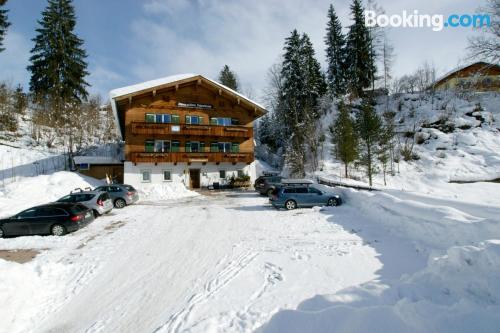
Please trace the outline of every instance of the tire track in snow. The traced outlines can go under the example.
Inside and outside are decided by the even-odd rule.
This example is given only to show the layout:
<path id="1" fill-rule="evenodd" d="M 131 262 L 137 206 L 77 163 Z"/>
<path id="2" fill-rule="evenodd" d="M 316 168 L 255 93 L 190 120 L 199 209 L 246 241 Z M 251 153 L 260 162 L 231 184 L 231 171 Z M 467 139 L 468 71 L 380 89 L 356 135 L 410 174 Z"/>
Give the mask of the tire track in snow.
<path id="1" fill-rule="evenodd" d="M 258 256 L 258 253 L 250 250 L 240 254 L 230 261 L 214 278 L 207 282 L 205 284 L 202 292 L 192 295 L 185 306 L 180 310 L 171 316 L 167 322 L 155 330 L 154 332 L 163 332 L 174 333 L 181 332 L 184 325 L 189 321 L 189 317 L 194 308 L 199 304 L 204 302 L 215 295 L 224 287 L 239 275 L 239 273 L 243 270 Z"/>

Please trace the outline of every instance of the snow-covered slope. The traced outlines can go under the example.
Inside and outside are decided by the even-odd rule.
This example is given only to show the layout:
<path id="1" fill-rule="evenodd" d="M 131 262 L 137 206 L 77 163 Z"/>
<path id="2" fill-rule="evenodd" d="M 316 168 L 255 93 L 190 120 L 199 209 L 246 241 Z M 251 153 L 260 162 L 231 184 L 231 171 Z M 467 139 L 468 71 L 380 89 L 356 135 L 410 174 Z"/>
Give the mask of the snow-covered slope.
<path id="1" fill-rule="evenodd" d="M 373 181 L 376 187 L 398 189 L 458 198 L 462 193 L 460 186 L 448 182 L 453 181 L 484 181 L 500 178 L 500 95 L 495 93 L 486 93 L 464 96 L 447 92 L 437 94 L 433 97 L 428 95 L 403 95 L 391 96 L 387 108 L 385 97 L 378 99 L 377 111 L 381 114 L 387 110 L 393 110 L 397 113 L 395 119 L 400 143 L 404 146 L 405 134 L 415 132 L 416 141 L 413 149 L 416 160 L 408 161 L 402 160 L 394 165 L 394 176 L 387 175 L 387 186 L 384 186 L 380 165 Z M 343 177 L 343 168 L 331 155 L 331 145 L 327 144 L 323 169 L 315 174 L 323 177 L 346 181 Z M 365 169 L 351 167 L 350 173 L 353 177 L 366 184 Z M 331 114 L 325 116 L 324 124 L 331 124 Z"/>

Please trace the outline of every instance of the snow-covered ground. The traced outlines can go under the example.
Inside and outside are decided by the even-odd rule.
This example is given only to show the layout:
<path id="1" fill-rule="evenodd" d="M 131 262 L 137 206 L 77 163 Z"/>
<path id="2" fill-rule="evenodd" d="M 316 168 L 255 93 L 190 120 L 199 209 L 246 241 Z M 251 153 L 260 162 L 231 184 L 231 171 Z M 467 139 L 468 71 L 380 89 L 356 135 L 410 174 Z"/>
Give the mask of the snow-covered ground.
<path id="1" fill-rule="evenodd" d="M 41 252 L 32 261 L 22 264 L 0 260 L 0 302 L 3 321 L 0 332 L 253 332 L 337 332 L 370 331 L 390 332 L 469 331 L 494 332 L 500 321 L 500 289 L 497 282 L 500 277 L 500 241 L 500 203 L 485 205 L 393 190 L 386 192 L 361 192 L 344 189 L 339 191 L 347 203 L 339 207 L 277 211 L 269 206 L 266 198 L 251 192 L 221 192 L 168 201 L 144 201 L 100 218 L 86 228 L 64 237 L 20 237 L 0 240 L 1 250 L 33 249 Z"/>

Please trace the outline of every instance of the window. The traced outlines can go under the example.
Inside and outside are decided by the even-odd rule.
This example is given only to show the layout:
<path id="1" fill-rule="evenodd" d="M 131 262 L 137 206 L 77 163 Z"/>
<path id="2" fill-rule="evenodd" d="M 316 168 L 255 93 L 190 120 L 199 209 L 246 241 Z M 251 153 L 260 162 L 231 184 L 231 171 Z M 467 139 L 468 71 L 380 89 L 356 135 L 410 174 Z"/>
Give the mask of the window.
<path id="1" fill-rule="evenodd" d="M 145 122 L 150 123 L 154 123 L 155 121 L 155 115 L 151 113 L 146 113 L 145 116 Z"/>
<path id="2" fill-rule="evenodd" d="M 239 125 L 239 120 L 237 119 L 231 119 L 231 125 Z"/>
<path id="3" fill-rule="evenodd" d="M 286 190 L 285 188 L 283 192 L 286 193 L 296 193 L 296 189 L 294 188 L 287 188 Z"/>
<path id="4" fill-rule="evenodd" d="M 210 151 L 213 152 L 219 152 L 219 146 L 217 142 L 212 142 L 210 146 Z"/>
<path id="5" fill-rule="evenodd" d="M 155 140 L 155 152 L 170 152 L 170 141 L 168 140 Z"/>
<path id="6" fill-rule="evenodd" d="M 226 170 L 219 170 L 219 178 L 224 179 L 226 178 Z"/>
<path id="7" fill-rule="evenodd" d="M 186 124 L 202 124 L 203 120 L 203 117 L 190 115 L 187 115 L 186 118 Z"/>
<path id="8" fill-rule="evenodd" d="M 239 151 L 239 144 L 237 143 L 232 143 L 231 146 L 231 152 L 236 153 L 240 152 Z"/>
<path id="9" fill-rule="evenodd" d="M 180 123 L 180 119 L 179 115 L 171 115 L 171 122 L 174 124 L 178 124 Z"/>
<path id="10" fill-rule="evenodd" d="M 204 150 L 204 143 L 201 143 L 196 141 L 192 142 L 188 141 L 185 145 L 185 151 L 188 152 L 199 152 Z"/>
<path id="11" fill-rule="evenodd" d="M 144 170 L 142 171 L 141 172 L 141 181 L 144 182 L 151 182 L 151 172 L 148 170 Z"/>
<path id="12" fill-rule="evenodd" d="M 233 124 L 233 120 L 234 119 L 228 118 L 221 118 L 223 117 L 217 118 L 214 117 L 210 119 L 210 124 L 214 125 L 225 126 L 229 126 Z M 237 121 L 235 118 L 234 120 Z"/>
<path id="13" fill-rule="evenodd" d="M 307 193 L 308 193 L 308 188 L 304 187 L 298 187 L 294 190 L 296 190 L 296 193 L 302 193 L 300 194 Z"/>
<path id="14" fill-rule="evenodd" d="M 18 218 L 30 218 L 35 217 L 36 213 L 37 213 L 37 209 L 35 208 L 31 208 L 33 209 L 29 209 L 22 212 L 18 215 Z"/>
<path id="15" fill-rule="evenodd" d="M 230 152 L 231 148 L 231 143 L 227 142 L 219 142 L 218 144 L 219 152 Z"/>
<path id="16" fill-rule="evenodd" d="M 89 170 L 89 164 L 87 163 L 80 163 L 79 165 L 79 169 L 82 170 Z"/>
<path id="17" fill-rule="evenodd" d="M 38 209 L 37 214 L 37 216 L 49 217 L 56 216 L 67 216 L 68 214 L 63 210 L 58 208 L 50 207 L 46 207 Z"/>
<path id="18" fill-rule="evenodd" d="M 237 177 L 240 178 L 244 177 L 244 175 L 245 175 L 243 170 L 237 170 Z"/>
<path id="19" fill-rule="evenodd" d="M 155 115 L 156 119 L 156 123 L 162 123 L 162 114 L 157 114 Z"/>
<path id="20" fill-rule="evenodd" d="M 164 170 L 163 173 L 163 181 L 169 181 L 173 180 L 171 178 L 171 171 L 169 170 Z"/>
<path id="21" fill-rule="evenodd" d="M 76 202 L 80 202 L 87 201 L 91 200 L 95 195 L 91 194 L 78 194 L 74 195 L 75 199 L 74 199 Z"/>
<path id="22" fill-rule="evenodd" d="M 70 195 L 67 195 L 58 200 L 58 202 L 74 202 L 74 196 Z"/>
<path id="23" fill-rule="evenodd" d="M 322 194 L 322 192 L 315 188 L 311 187 L 308 188 L 309 193 L 316 194 Z"/>
<path id="24" fill-rule="evenodd" d="M 155 146 L 154 140 L 146 140 L 145 143 L 145 152 L 150 152 L 148 153 L 154 152 L 154 144 Z"/>

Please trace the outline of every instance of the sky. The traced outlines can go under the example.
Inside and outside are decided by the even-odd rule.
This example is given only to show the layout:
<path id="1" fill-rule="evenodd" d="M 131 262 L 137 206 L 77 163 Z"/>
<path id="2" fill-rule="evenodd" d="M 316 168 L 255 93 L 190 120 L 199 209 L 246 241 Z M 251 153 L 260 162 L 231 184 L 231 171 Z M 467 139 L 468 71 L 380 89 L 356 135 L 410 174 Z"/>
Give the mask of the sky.
<path id="1" fill-rule="evenodd" d="M 78 18 L 76 32 L 84 41 L 88 55 L 90 92 L 106 99 L 110 90 L 116 88 L 175 74 L 186 73 L 198 73 L 215 79 L 223 66 L 227 64 L 237 73 L 243 92 L 260 102 L 265 93 L 268 69 L 275 63 L 280 62 L 284 40 L 294 28 L 310 36 L 315 48 L 317 58 L 325 69 L 324 39 L 328 7 L 332 2 L 345 30 L 351 23 L 349 9 L 351 0 L 328 1 L 324 0 L 73 0 Z M 387 35 L 394 45 L 396 57 L 393 66 L 393 76 L 399 76 L 413 72 L 425 61 L 434 64 L 439 75 L 459 66 L 467 63 L 466 56 L 467 37 L 476 33 L 470 28 L 457 28 L 434 31 L 429 28 L 403 28 L 387 28 Z M 0 80 L 15 85 L 20 84 L 27 89 L 29 85 L 29 74 L 26 69 L 29 64 L 30 51 L 37 23 L 46 4 L 46 0 L 8 0 L 6 6 L 11 24 L 4 43 L 5 51 L 0 54 Z M 401 14 L 403 10 L 411 11 L 416 10 L 423 14 L 472 14 L 485 1 L 467 0 L 377 0 L 377 4 L 389 14 Z"/>

